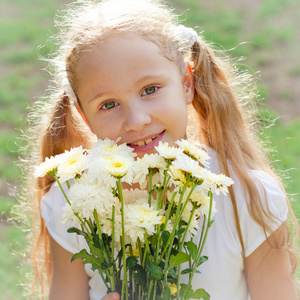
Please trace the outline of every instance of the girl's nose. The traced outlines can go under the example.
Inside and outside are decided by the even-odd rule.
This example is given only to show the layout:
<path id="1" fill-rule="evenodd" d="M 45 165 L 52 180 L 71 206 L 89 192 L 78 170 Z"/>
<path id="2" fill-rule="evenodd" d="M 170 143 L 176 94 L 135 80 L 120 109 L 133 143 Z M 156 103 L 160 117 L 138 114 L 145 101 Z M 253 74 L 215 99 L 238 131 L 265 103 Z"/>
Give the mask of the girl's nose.
<path id="1" fill-rule="evenodd" d="M 150 113 L 147 109 L 146 104 L 140 103 L 138 104 L 140 105 L 131 106 L 133 107 L 128 108 L 125 114 L 124 122 L 123 126 L 126 131 L 130 131 L 134 130 L 135 131 L 139 131 L 143 129 L 148 125 L 150 124 L 152 119 Z"/>

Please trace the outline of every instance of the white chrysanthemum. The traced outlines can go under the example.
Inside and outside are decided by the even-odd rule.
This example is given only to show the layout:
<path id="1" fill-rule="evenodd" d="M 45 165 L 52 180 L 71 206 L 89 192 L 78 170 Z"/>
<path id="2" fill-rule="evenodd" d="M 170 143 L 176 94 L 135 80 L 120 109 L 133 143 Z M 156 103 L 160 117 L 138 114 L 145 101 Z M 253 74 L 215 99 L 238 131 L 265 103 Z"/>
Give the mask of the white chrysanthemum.
<path id="1" fill-rule="evenodd" d="M 149 203 L 144 203 L 140 205 L 135 204 L 131 205 L 127 205 L 125 208 L 126 220 L 136 226 L 139 227 L 145 228 L 148 234 L 150 234 L 154 233 L 156 224 L 161 224 L 161 217 L 158 215 L 158 211 L 153 208 L 154 207 L 149 207 Z"/>
<path id="2" fill-rule="evenodd" d="M 151 169 L 164 170 L 166 166 L 166 164 L 164 160 L 160 155 L 156 153 L 151 153 L 153 154 L 146 154 L 141 158 L 142 162 L 146 164 L 150 170 Z"/>
<path id="3" fill-rule="evenodd" d="M 201 163 L 202 165 L 206 166 L 210 165 L 208 161 L 210 158 L 206 151 L 202 149 L 199 148 L 199 147 L 187 140 L 181 139 L 183 140 L 177 141 L 176 140 L 176 144 L 181 148 L 182 148 L 183 152 L 194 159 Z"/>
<path id="4" fill-rule="evenodd" d="M 153 185 L 159 183 L 163 180 L 164 172 L 166 168 L 166 164 L 164 160 L 159 154 L 155 153 L 156 154 L 149 154 L 151 155 L 145 154 L 142 158 L 138 158 L 135 162 L 133 166 L 134 177 L 133 182 L 134 183 L 139 183 L 140 187 L 143 189 L 147 186 L 147 182 L 146 178 L 151 170 L 154 170 L 158 172 L 152 177 L 152 181 Z"/>
<path id="5" fill-rule="evenodd" d="M 173 160 L 177 158 L 178 156 L 182 154 L 183 150 L 184 149 L 169 146 L 169 144 L 167 143 L 163 143 L 160 141 L 158 146 L 155 147 L 155 148 L 160 155 L 164 158 L 168 160 Z"/>
<path id="6" fill-rule="evenodd" d="M 75 216 L 74 212 L 71 206 L 67 203 L 62 209 L 63 210 L 62 219 L 62 223 L 65 224 L 72 224 L 74 226 L 80 225 L 81 224 L 79 219 Z"/>
<path id="7" fill-rule="evenodd" d="M 168 171 L 168 173 L 171 177 L 171 182 L 177 186 L 182 187 L 185 185 L 186 181 L 186 177 L 183 171 L 180 170 L 171 165 L 171 166 Z"/>
<path id="8" fill-rule="evenodd" d="M 217 187 L 216 192 L 217 196 L 218 194 L 219 196 L 220 192 L 225 195 L 228 193 L 228 187 L 232 185 L 234 183 L 232 179 L 228 177 L 223 174 L 217 174 L 216 177 L 215 182 Z"/>
<path id="9" fill-rule="evenodd" d="M 197 169 L 199 168 L 199 163 L 190 157 L 184 154 L 177 157 L 177 159 L 172 162 L 172 166 L 175 168 L 185 172 L 191 174 Z"/>
<path id="10" fill-rule="evenodd" d="M 202 198 L 201 205 L 199 209 L 202 214 L 206 216 L 208 216 L 210 207 L 210 197 L 204 197 L 206 198 Z M 217 212 L 216 205 L 215 201 L 213 199 L 212 203 L 211 218 L 213 218 L 215 213 Z"/>
<path id="11" fill-rule="evenodd" d="M 168 201 L 171 201 L 172 196 L 173 198 L 173 204 L 174 204 L 178 205 L 180 198 L 182 194 L 182 193 L 178 191 L 180 190 L 177 187 L 176 189 L 171 192 L 172 191 L 167 191 L 167 197 Z M 182 197 L 182 202 L 180 203 L 185 203 L 187 199 L 188 195 L 190 191 L 190 190 L 188 187 Z M 177 190 L 177 192 L 175 196 L 174 198 L 174 192 L 176 192 Z"/>
<path id="12" fill-rule="evenodd" d="M 46 157 L 45 161 L 35 168 L 34 177 L 44 177 L 44 176 L 49 174 L 57 169 L 59 165 L 62 161 L 62 155 L 58 155 L 54 156 L 49 157 L 51 158 Z"/>
<path id="13" fill-rule="evenodd" d="M 214 192 L 216 188 L 216 182 L 215 184 L 216 179 L 215 174 L 210 171 L 210 170 L 198 168 L 193 174 L 193 176 L 197 177 L 199 180 L 200 178 L 204 181 L 203 182 L 201 185 L 201 189 L 208 192 L 209 191 Z"/>
<path id="14" fill-rule="evenodd" d="M 125 205 L 134 204 L 138 204 L 147 203 L 148 201 L 148 194 L 146 190 L 134 189 L 129 189 L 131 190 L 125 189 L 123 189 L 123 197 Z"/>
<path id="15" fill-rule="evenodd" d="M 202 190 L 198 191 L 195 191 L 191 196 L 191 201 L 195 203 L 196 203 L 199 208 L 199 210 L 202 214 L 207 216 L 209 212 L 210 202 L 210 197 L 204 194 Z M 212 218 L 213 216 L 217 210 L 216 209 L 216 205 L 214 199 L 212 202 Z"/>
<path id="16" fill-rule="evenodd" d="M 100 224 L 101 232 L 110 236 L 112 235 L 112 220 L 111 222 L 112 216 L 112 211 L 108 211 L 110 212 L 104 212 L 104 214 L 99 216 L 99 220 Z M 114 222 L 115 242 L 119 243 L 120 242 L 120 238 L 122 235 L 121 217 L 120 210 L 118 205 L 116 205 L 115 212 Z"/>
<path id="17" fill-rule="evenodd" d="M 130 176 L 132 172 L 130 169 L 132 165 L 133 162 L 127 158 L 123 157 L 119 155 L 115 155 L 111 160 L 107 160 L 106 163 L 106 169 L 113 177 L 120 178 L 130 173 Z"/>
<path id="18" fill-rule="evenodd" d="M 174 222 L 171 222 L 173 221 L 169 219 L 167 222 L 167 225 L 165 229 L 167 231 L 170 233 L 172 233 L 172 232 L 174 228 Z"/>
<path id="19" fill-rule="evenodd" d="M 62 183 L 70 179 L 82 174 L 84 170 L 84 162 L 86 158 L 86 155 L 84 154 L 86 150 L 82 148 L 82 146 L 75 148 L 73 148 L 69 151 L 65 151 L 61 156 L 62 161 L 60 165 L 59 163 L 57 174 L 58 178 L 59 176 L 60 183 Z"/>
<path id="20" fill-rule="evenodd" d="M 209 171 L 209 170 L 205 169 L 201 170 L 201 175 L 204 181 L 202 185 L 203 189 L 204 189 L 208 191 L 215 192 L 219 196 L 220 192 L 224 194 L 225 196 L 228 192 L 228 186 L 232 185 L 234 183 L 232 179 L 228 177 L 223 174 L 216 174 Z"/>
<path id="21" fill-rule="evenodd" d="M 139 183 L 139 184 L 142 190 L 143 189 L 146 187 L 147 183 L 147 182 L 146 178 L 149 172 L 147 164 L 144 163 L 141 159 L 137 159 L 137 161 L 135 161 L 132 169 L 133 171 L 133 183 Z"/>
<path id="22" fill-rule="evenodd" d="M 134 158 L 137 154 L 133 152 L 133 148 L 130 147 L 125 144 L 127 143 L 125 143 L 118 145 L 117 142 L 107 138 L 103 140 L 99 139 L 95 144 L 93 148 L 89 151 L 89 155 L 93 161 L 93 158 L 102 157 L 111 157 L 117 155 L 121 155 L 125 157 L 129 157 Z"/>
<path id="23" fill-rule="evenodd" d="M 99 215 L 106 213 L 111 214 L 112 205 L 115 205 L 116 199 L 109 190 L 107 190 L 104 186 L 100 185 L 92 184 L 85 184 L 81 183 L 79 184 L 75 184 L 70 187 L 69 193 L 68 197 L 71 203 L 71 206 L 74 212 L 78 213 L 81 218 L 89 219 L 89 218 L 93 219 L 93 213 L 95 208 Z"/>
<path id="24" fill-rule="evenodd" d="M 192 194 L 190 198 L 191 201 L 195 203 L 196 203 L 196 205 L 200 207 L 203 203 L 207 203 L 207 200 L 208 202 L 210 198 L 207 194 L 209 193 L 207 192 L 203 192 L 203 190 L 195 190 Z"/>
<path id="25" fill-rule="evenodd" d="M 191 203 L 189 202 L 188 201 L 187 205 L 184 210 L 182 215 L 181 219 L 187 223 L 190 221 L 190 224 L 187 230 L 188 230 L 188 234 L 192 235 L 196 235 L 197 231 L 197 230 L 199 227 L 196 215 L 191 216 L 191 212 L 193 207 Z M 191 222 L 190 220 L 191 217 Z"/>

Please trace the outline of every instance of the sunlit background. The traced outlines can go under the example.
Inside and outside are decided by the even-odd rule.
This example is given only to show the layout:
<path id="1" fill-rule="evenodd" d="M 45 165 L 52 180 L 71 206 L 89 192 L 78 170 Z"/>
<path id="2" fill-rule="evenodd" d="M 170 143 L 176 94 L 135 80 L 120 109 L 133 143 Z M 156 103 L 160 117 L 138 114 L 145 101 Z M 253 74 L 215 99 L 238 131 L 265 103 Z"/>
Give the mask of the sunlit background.
<path id="1" fill-rule="evenodd" d="M 173 0 L 172 4 L 185 24 L 196 28 L 198 32 L 203 32 L 205 39 L 226 50 L 236 60 L 240 57 L 245 58 L 239 62 L 239 68 L 246 69 L 257 76 L 259 115 L 263 123 L 263 132 L 261 138 L 273 149 L 272 158 L 275 162 L 274 166 L 285 178 L 285 183 L 297 216 L 300 217 L 300 99 L 300 0 Z M 26 245 L 25 235 L 15 226 L 9 223 L 11 209 L 16 202 L 15 198 L 10 195 L 10 190 L 22 179 L 22 175 L 16 164 L 20 142 L 19 138 L 26 122 L 26 108 L 36 99 L 42 96 L 47 85 L 47 74 L 42 70 L 46 65 L 38 56 L 45 56 L 56 48 L 46 40 L 54 33 L 53 20 L 56 11 L 71 1 L 48 0 L 0 0 L 0 213 L 0 283 L 1 299 L 8 300 L 24 299 L 19 283 L 23 281 L 27 267 L 18 268 L 24 260 L 20 254 Z"/>

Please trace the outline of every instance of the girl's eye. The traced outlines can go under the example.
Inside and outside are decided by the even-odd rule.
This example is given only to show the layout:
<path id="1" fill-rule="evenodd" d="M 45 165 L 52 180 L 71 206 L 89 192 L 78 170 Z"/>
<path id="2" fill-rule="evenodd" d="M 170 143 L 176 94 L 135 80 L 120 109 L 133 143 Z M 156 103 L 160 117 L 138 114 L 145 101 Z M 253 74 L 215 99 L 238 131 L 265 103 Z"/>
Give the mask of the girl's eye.
<path id="1" fill-rule="evenodd" d="M 142 91 L 142 96 L 144 96 L 152 94 L 158 90 L 158 87 L 154 86 L 150 86 L 150 87 L 145 88 L 143 92 Z"/>
<path id="2" fill-rule="evenodd" d="M 107 102 L 100 108 L 106 110 L 111 109 L 119 105 L 118 104 L 118 103 L 114 101 L 109 101 Z"/>

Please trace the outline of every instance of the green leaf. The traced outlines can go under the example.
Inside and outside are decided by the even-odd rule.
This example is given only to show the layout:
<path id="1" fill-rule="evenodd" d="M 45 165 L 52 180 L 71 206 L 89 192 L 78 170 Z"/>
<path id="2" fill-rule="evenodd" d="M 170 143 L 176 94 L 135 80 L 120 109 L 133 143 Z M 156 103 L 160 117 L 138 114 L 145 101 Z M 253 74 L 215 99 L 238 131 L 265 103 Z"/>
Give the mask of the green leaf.
<path id="1" fill-rule="evenodd" d="M 192 272 L 193 270 L 193 268 L 188 268 L 184 270 L 182 270 L 181 274 L 184 274 L 182 275 L 187 274 L 188 274 Z"/>
<path id="2" fill-rule="evenodd" d="M 177 231 L 175 235 L 178 236 L 182 234 L 186 231 L 186 228 L 182 227 L 184 228 L 181 228 Z"/>
<path id="3" fill-rule="evenodd" d="M 191 256 L 193 260 L 196 260 L 197 256 L 197 250 L 198 250 L 196 245 L 191 241 L 190 241 L 188 242 L 187 243 L 187 247 Z"/>
<path id="4" fill-rule="evenodd" d="M 212 223 L 213 225 L 214 220 L 212 220 L 208 223 L 208 227 L 211 227 Z"/>
<path id="5" fill-rule="evenodd" d="M 162 281 L 163 285 L 164 285 L 164 289 L 162 295 L 163 293 L 163 300 L 170 300 L 171 298 L 171 291 L 169 285 L 164 281 Z"/>
<path id="6" fill-rule="evenodd" d="M 172 268 L 177 266 L 185 262 L 189 261 L 189 255 L 185 253 L 181 252 L 179 252 L 176 256 L 172 255 L 171 254 L 169 268 Z"/>
<path id="7" fill-rule="evenodd" d="M 188 287 L 188 285 L 183 283 L 184 284 L 180 284 L 180 297 L 182 297 L 185 293 L 185 292 Z"/>
<path id="8" fill-rule="evenodd" d="M 72 227 L 68 229 L 67 232 L 70 233 L 75 233 L 79 235 L 81 235 L 85 237 L 88 237 L 88 234 L 84 232 L 76 227 Z"/>
<path id="9" fill-rule="evenodd" d="M 206 256 L 201 256 L 198 262 L 197 266 L 198 266 L 202 264 L 208 260 L 208 257 Z"/>
<path id="10" fill-rule="evenodd" d="M 144 285 L 147 281 L 147 276 L 146 272 L 142 266 L 138 264 L 134 267 L 136 271 L 135 275 L 134 273 L 135 281 L 135 282 L 141 286 L 145 286 Z"/>
<path id="11" fill-rule="evenodd" d="M 167 245 L 166 244 L 169 238 L 170 234 L 171 233 L 167 231 L 163 231 L 162 234 L 163 245 Z"/>
<path id="12" fill-rule="evenodd" d="M 198 299 L 209 300 L 210 299 L 210 295 L 203 289 L 199 288 L 201 289 L 197 289 L 194 293 L 193 297 L 194 299 Z"/>
<path id="13" fill-rule="evenodd" d="M 175 268 L 170 268 L 172 269 L 168 270 L 167 275 L 175 279 L 179 278 L 178 277 L 176 274 L 175 270 L 173 269 Z"/>
<path id="14" fill-rule="evenodd" d="M 148 239 L 151 244 L 156 245 L 157 243 L 157 234 L 150 236 L 149 239 Z"/>
<path id="15" fill-rule="evenodd" d="M 157 280 L 161 280 L 163 276 L 163 271 L 161 267 L 153 264 L 149 264 L 148 266 L 151 276 L 151 278 Z"/>
<path id="16" fill-rule="evenodd" d="M 126 260 L 126 265 L 127 269 L 130 269 L 134 267 L 138 262 L 139 261 L 135 258 L 137 257 L 132 256 L 130 258 L 129 256 Z"/>
<path id="17" fill-rule="evenodd" d="M 101 260 L 100 260 L 92 255 L 89 254 L 86 250 L 87 249 L 83 249 L 78 253 L 77 253 L 72 257 L 71 261 L 72 263 L 75 259 L 80 258 L 82 259 L 84 264 L 88 264 L 88 263 L 92 264 L 92 266 L 97 268 L 101 267 Z"/>

